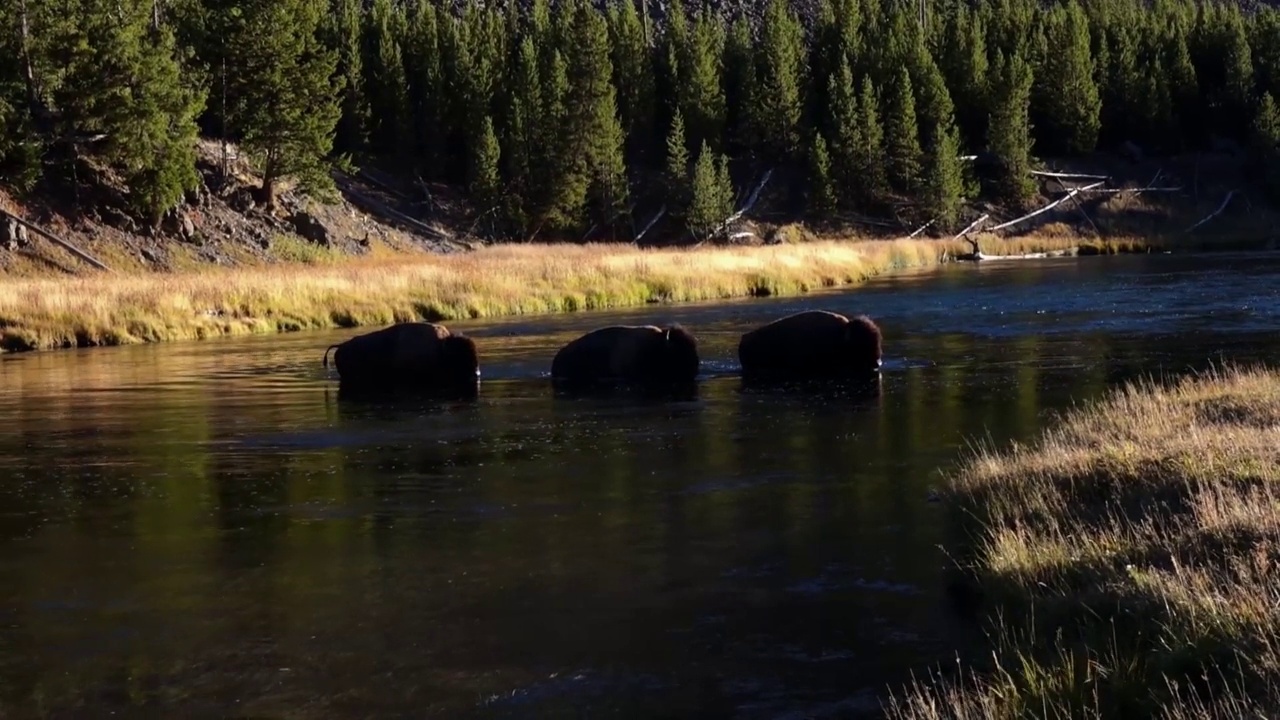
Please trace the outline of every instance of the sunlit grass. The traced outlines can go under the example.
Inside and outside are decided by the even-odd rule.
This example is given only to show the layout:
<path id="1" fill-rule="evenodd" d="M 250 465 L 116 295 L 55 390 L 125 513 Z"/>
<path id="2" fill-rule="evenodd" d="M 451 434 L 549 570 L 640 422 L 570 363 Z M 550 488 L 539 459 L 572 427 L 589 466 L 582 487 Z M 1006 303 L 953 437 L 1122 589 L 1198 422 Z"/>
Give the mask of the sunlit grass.
<path id="1" fill-rule="evenodd" d="M 0 285 L 0 347 L 10 350 L 164 341 L 220 335 L 383 324 L 412 319 L 443 320 L 642 306 L 647 303 L 697 301 L 768 295 L 789 295 L 858 282 L 890 270 L 930 266 L 970 250 L 966 242 L 908 239 L 889 241 L 824 241 L 756 247 L 642 250 L 629 245 L 504 245 L 453 255 L 355 259 L 335 263 L 331 258 L 300 254 L 293 263 L 237 269 L 219 268 L 164 274 L 102 274 L 66 279 L 9 279 Z M 1029 239 L 987 242 L 987 253 L 1011 254 L 1073 249 L 1078 241 L 1069 238 Z"/>
<path id="2" fill-rule="evenodd" d="M 993 668 L 958 680 L 916 683 L 890 707 L 895 718 L 1134 717 L 1260 717 L 1259 709 L 1280 710 L 1280 431 L 1280 373 L 1232 368 L 1164 386 L 1149 382 L 1130 385 L 1094 406 L 1075 410 L 1033 445 L 978 452 L 961 468 L 943 494 L 946 501 L 976 524 L 970 569 L 995 619 Z"/>

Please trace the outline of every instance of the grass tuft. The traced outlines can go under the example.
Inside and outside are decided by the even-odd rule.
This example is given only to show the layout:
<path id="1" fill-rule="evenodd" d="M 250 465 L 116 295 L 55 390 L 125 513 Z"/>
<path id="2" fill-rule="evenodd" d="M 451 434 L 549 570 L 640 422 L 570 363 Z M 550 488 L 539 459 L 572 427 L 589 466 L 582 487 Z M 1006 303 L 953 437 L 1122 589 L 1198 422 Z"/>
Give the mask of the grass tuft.
<path id="1" fill-rule="evenodd" d="M 973 537 L 961 561 L 987 606 L 995 648 L 990 666 L 979 674 L 915 683 L 887 707 L 892 718 L 1137 717 L 1255 717 L 1280 709 L 1280 427 L 1280 373 L 1259 369 L 1225 368 L 1169 384 L 1146 381 L 1125 386 L 1094 406 L 1076 409 L 1032 445 L 978 450 L 959 470 L 942 494 Z"/>

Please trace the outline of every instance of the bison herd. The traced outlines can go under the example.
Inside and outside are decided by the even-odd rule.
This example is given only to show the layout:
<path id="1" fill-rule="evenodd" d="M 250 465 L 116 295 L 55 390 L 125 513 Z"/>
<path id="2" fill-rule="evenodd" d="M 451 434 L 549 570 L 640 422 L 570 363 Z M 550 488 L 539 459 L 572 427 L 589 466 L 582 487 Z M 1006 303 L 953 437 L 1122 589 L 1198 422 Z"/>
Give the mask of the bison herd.
<path id="1" fill-rule="evenodd" d="M 847 317 L 834 312 L 815 310 L 785 316 L 743 334 L 737 348 L 744 381 L 804 381 L 874 376 L 880 371 L 882 350 L 881 331 L 868 316 Z M 323 364 L 327 369 L 330 349 L 342 385 L 351 389 L 382 389 L 465 390 L 477 388 L 481 370 L 475 341 L 436 323 L 404 322 L 361 335 L 325 349 Z M 622 385 L 652 387 L 693 383 L 701 368 L 697 338 L 679 324 L 666 327 L 621 325 L 598 328 L 567 343 L 554 356 L 550 373 L 554 383 L 578 388 Z"/>

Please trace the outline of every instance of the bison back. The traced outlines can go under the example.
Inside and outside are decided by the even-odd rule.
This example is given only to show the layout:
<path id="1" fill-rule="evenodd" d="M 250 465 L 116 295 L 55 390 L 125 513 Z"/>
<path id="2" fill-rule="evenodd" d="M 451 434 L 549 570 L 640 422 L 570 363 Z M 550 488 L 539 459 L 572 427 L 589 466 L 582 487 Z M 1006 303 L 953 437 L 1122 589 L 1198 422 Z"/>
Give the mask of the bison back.
<path id="1" fill-rule="evenodd" d="M 827 311 L 816 310 L 797 313 L 778 319 L 744 334 L 739 343 L 739 360 L 745 375 L 816 374 L 833 371 L 840 361 L 843 336 L 849 321 L 845 316 Z"/>
<path id="2" fill-rule="evenodd" d="M 648 326 L 610 326 L 591 331 L 571 341 L 558 351 L 552 362 L 552 377 L 578 381 L 597 381 L 623 379 L 633 372 L 637 362 L 637 356 L 643 352 L 645 347 L 645 338 L 660 337 L 661 329 Z"/>

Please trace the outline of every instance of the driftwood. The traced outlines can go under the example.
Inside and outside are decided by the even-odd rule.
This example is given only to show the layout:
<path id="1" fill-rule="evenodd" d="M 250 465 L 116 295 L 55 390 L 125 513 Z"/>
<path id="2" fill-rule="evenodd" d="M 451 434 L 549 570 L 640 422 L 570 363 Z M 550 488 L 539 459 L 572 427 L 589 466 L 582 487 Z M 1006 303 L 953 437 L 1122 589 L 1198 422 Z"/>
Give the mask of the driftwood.
<path id="1" fill-rule="evenodd" d="M 911 233 L 908 237 L 913 238 L 917 236 L 935 222 L 936 222 L 936 218 L 930 220 L 921 226 Z"/>
<path id="2" fill-rule="evenodd" d="M 665 203 L 657 212 L 654 216 L 641 230 L 633 239 L 633 243 L 638 243 L 641 239 L 667 212 L 667 208 Z"/>
<path id="3" fill-rule="evenodd" d="M 1221 204 L 1216 210 L 1183 231 L 1189 233 L 1222 213 L 1236 194 L 1239 189 L 1232 189 L 1226 196 Z"/>
<path id="4" fill-rule="evenodd" d="M 96 268 L 106 271 L 110 271 L 109 267 L 67 241 L 56 236 L 33 223 L 5 210 L 0 209 L 0 213 L 25 226 L 29 229 L 70 252 Z"/>
<path id="5" fill-rule="evenodd" d="M 1073 198 L 1079 193 L 1099 186 L 1104 183 L 1102 181 L 1080 188 L 1072 188 L 1065 196 L 1054 201 L 1041 208 L 1023 216 L 991 228 L 992 232 L 1013 226 L 1031 218 L 1046 212 L 1067 200 Z"/>
<path id="6" fill-rule="evenodd" d="M 989 218 L 989 214 L 984 214 L 952 238 L 954 240 L 962 238 L 972 231 L 983 222 Z"/>

